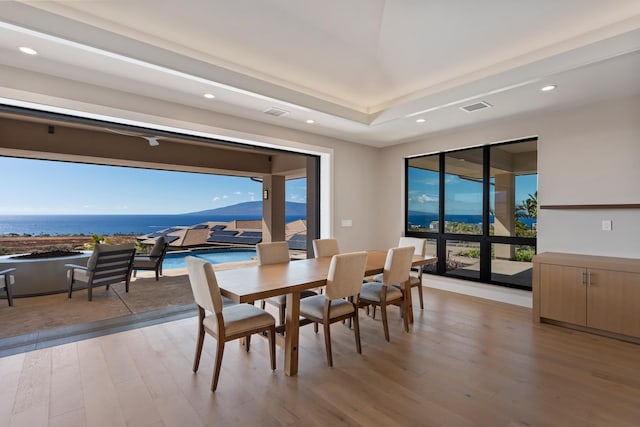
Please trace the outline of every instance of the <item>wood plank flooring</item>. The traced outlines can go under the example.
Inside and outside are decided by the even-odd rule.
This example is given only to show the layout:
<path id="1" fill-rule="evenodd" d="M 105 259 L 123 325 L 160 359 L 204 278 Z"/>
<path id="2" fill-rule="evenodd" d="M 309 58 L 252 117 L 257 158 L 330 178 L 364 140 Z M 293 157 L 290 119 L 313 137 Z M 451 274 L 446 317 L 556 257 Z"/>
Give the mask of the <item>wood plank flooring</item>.
<path id="1" fill-rule="evenodd" d="M 381 322 L 361 314 L 363 355 L 356 354 L 352 332 L 340 323 L 332 326 L 334 368 L 327 368 L 322 333 L 315 335 L 311 326 L 301 328 L 299 376 L 291 378 L 283 375 L 283 350 L 277 349 L 278 370 L 270 371 L 267 341 L 255 338 L 248 354 L 235 342 L 227 343 L 217 393 L 209 392 L 215 347 L 214 340 L 207 336 L 199 372 L 194 375 L 191 370 L 197 319 L 191 318 L 0 358 L 0 426 L 283 426 L 520 426 L 640 426 L 640 346 L 531 321 L 531 309 L 425 288 L 425 311 L 414 310 L 415 320 L 411 333 L 405 334 L 397 310 L 390 310 L 391 343 L 384 340 Z"/>

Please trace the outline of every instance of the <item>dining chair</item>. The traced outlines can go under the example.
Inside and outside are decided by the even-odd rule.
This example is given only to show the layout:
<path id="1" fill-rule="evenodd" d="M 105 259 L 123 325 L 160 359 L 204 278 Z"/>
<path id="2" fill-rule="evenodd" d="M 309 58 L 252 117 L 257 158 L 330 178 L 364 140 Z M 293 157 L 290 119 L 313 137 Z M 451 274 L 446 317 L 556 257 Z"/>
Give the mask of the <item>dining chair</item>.
<path id="1" fill-rule="evenodd" d="M 426 239 L 411 237 L 401 237 L 398 244 L 398 247 L 410 246 L 414 246 L 414 255 L 418 255 L 423 257 L 426 256 L 427 241 Z M 411 280 L 411 288 L 417 287 L 419 296 L 420 310 L 424 309 L 422 280 L 423 270 L 423 266 L 411 267 L 410 282 Z M 381 282 L 382 280 L 382 274 L 374 276 L 374 281 Z M 374 318 L 375 316 L 375 309 L 374 311 Z"/>
<path id="2" fill-rule="evenodd" d="M 271 369 L 275 370 L 276 366 L 275 357 L 275 320 L 272 315 L 251 304 L 238 304 L 224 305 L 213 267 L 209 262 L 195 257 L 187 257 L 186 262 L 189 279 L 198 311 L 198 332 L 196 348 L 193 365 L 193 372 L 197 372 L 199 365 L 204 342 L 205 332 L 215 338 L 217 342 L 216 355 L 211 390 L 216 390 L 219 377 L 222 359 L 226 342 L 240 338 L 247 338 L 247 351 L 249 351 L 249 338 L 251 334 L 268 332 Z"/>
<path id="3" fill-rule="evenodd" d="M 409 330 L 406 302 L 403 285 L 409 278 L 414 251 L 414 246 L 392 248 L 388 250 L 382 275 L 382 279 L 380 282 L 374 281 L 362 285 L 362 289 L 360 293 L 360 306 L 367 306 L 372 305 L 375 307 L 380 306 L 385 337 L 386 341 L 390 341 L 389 336 L 387 313 L 387 305 L 399 305 L 401 309 L 405 330 L 407 333 Z"/>
<path id="4" fill-rule="evenodd" d="M 68 298 L 71 298 L 74 286 L 77 282 L 85 284 L 88 290 L 88 300 L 92 302 L 92 292 L 94 287 L 103 286 L 108 290 L 110 285 L 122 282 L 125 282 L 125 289 L 128 293 L 132 270 L 133 260 L 135 253 L 135 243 L 116 245 L 96 244 L 93 252 L 88 261 L 86 266 L 82 266 L 71 264 L 64 264 L 67 269 Z"/>
<path id="5" fill-rule="evenodd" d="M 11 287 L 15 284 L 15 277 L 12 273 L 17 269 L 14 268 L 5 269 L 0 271 L 0 290 L 4 289 L 6 291 L 8 303 L 9 306 L 13 306 L 13 300 L 12 291 Z"/>
<path id="6" fill-rule="evenodd" d="M 315 258 L 334 256 L 340 253 L 339 249 L 338 240 L 334 238 L 326 238 L 324 239 L 313 239 L 312 244 Z M 318 290 L 321 295 L 323 292 L 323 287 L 320 287 Z M 317 331 L 317 323 L 315 323 L 316 333 Z"/>
<path id="7" fill-rule="evenodd" d="M 290 257 L 288 243 L 283 241 L 278 242 L 266 242 L 257 244 L 256 246 L 258 265 L 263 265 L 289 263 L 290 261 Z M 261 301 L 261 307 L 264 311 L 266 302 L 278 308 L 280 325 L 284 325 L 285 321 L 286 301 L 286 295 L 279 295 L 281 296 L 272 297 Z M 309 290 L 302 290 L 300 297 L 301 299 L 317 295 L 316 292 Z"/>
<path id="8" fill-rule="evenodd" d="M 138 270 L 143 270 L 154 271 L 156 281 L 158 281 L 159 277 L 162 273 L 162 265 L 169 245 L 165 236 L 159 236 L 156 240 L 148 255 L 137 255 L 134 257 L 133 270 L 134 278 Z"/>
<path id="9" fill-rule="evenodd" d="M 357 352 L 361 355 L 361 346 L 358 313 L 359 295 L 367 262 L 367 252 L 356 252 L 336 255 L 332 257 L 326 282 L 325 294 L 317 295 L 306 298 L 300 302 L 300 316 L 313 321 L 316 325 L 319 323 L 323 324 L 327 362 L 329 367 L 333 367 L 330 332 L 330 324 L 348 319 L 353 319 L 354 331 Z"/>
<path id="10" fill-rule="evenodd" d="M 323 239 L 314 239 L 312 242 L 314 253 L 315 258 L 323 257 L 332 256 L 336 255 L 340 253 L 339 249 L 338 240 L 334 238 L 327 238 Z"/>

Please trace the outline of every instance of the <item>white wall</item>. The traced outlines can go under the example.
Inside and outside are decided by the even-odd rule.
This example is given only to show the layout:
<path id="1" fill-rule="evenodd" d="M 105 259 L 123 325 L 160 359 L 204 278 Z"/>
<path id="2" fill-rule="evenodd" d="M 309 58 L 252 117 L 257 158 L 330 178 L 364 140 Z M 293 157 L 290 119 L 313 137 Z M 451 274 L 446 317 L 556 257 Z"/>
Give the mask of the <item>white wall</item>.
<path id="1" fill-rule="evenodd" d="M 640 96 L 558 111 L 519 117 L 429 137 L 423 140 L 387 148 L 382 151 L 380 171 L 377 187 L 381 189 L 380 199 L 390 201 L 380 205 L 377 221 L 391 225 L 381 234 L 379 245 L 389 245 L 396 241 L 402 230 L 404 211 L 404 157 L 453 149 L 538 136 L 538 159 L 539 181 L 538 200 L 540 204 L 599 204 L 640 203 Z M 605 209 L 572 211 L 540 210 L 538 221 L 538 252 L 552 251 L 640 258 L 640 210 L 622 210 Z M 601 222 L 604 218 L 613 220 L 613 230 L 609 232 L 601 231 Z"/>

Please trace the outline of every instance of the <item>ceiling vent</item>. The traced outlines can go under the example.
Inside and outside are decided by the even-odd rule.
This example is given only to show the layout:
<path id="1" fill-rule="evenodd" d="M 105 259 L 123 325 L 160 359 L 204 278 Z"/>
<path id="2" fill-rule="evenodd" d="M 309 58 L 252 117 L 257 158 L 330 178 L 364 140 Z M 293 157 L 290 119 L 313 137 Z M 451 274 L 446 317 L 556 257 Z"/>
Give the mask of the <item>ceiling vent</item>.
<path id="1" fill-rule="evenodd" d="M 266 114 L 276 117 L 280 117 L 289 114 L 289 111 L 284 110 L 274 107 L 270 107 L 262 112 Z"/>
<path id="2" fill-rule="evenodd" d="M 470 113 L 473 112 L 492 107 L 493 106 L 488 103 L 483 101 L 475 103 L 460 107 L 463 110 Z"/>

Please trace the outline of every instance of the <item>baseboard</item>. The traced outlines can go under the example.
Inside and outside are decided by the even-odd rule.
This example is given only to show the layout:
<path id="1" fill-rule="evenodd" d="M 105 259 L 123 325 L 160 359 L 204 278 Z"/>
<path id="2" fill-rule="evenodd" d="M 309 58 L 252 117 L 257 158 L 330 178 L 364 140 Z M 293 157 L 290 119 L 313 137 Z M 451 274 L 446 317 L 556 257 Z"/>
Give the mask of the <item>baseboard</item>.
<path id="1" fill-rule="evenodd" d="M 467 281 L 453 278 L 430 275 L 423 275 L 423 286 L 449 291 L 471 296 L 502 302 L 525 307 L 532 308 L 532 292 L 528 291 L 481 283 Z"/>

